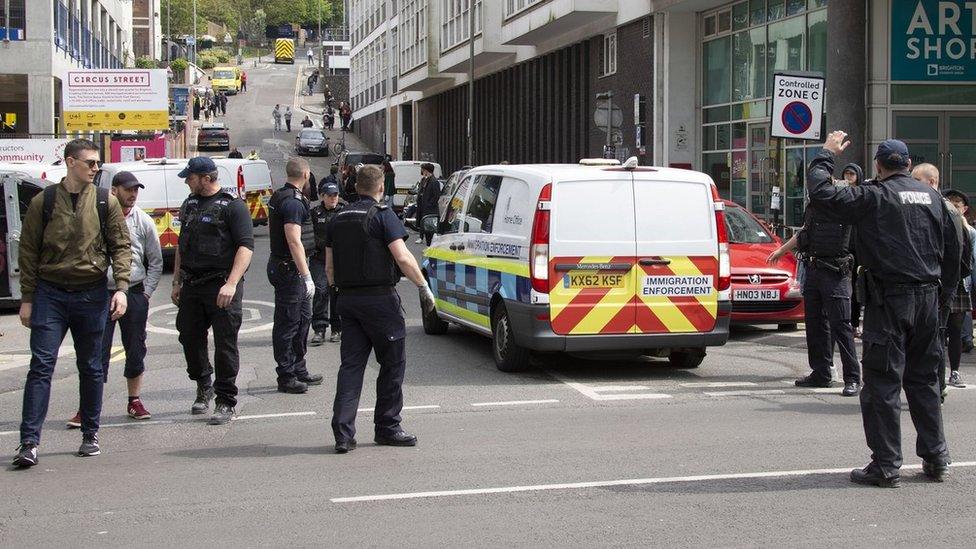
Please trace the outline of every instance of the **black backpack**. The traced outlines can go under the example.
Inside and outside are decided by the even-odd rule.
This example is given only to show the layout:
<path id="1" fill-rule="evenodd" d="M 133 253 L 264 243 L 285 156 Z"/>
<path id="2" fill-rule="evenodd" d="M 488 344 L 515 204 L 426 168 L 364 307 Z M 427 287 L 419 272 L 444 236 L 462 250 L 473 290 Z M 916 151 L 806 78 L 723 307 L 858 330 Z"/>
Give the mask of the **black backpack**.
<path id="1" fill-rule="evenodd" d="M 108 212 L 108 208 L 109 190 L 101 187 L 96 187 L 97 194 L 96 199 L 96 207 L 99 219 L 100 230 L 107 253 L 108 249 L 108 240 L 106 231 Z M 57 185 L 51 185 L 43 189 L 42 232 L 42 236 L 53 214 L 55 204 Z"/>

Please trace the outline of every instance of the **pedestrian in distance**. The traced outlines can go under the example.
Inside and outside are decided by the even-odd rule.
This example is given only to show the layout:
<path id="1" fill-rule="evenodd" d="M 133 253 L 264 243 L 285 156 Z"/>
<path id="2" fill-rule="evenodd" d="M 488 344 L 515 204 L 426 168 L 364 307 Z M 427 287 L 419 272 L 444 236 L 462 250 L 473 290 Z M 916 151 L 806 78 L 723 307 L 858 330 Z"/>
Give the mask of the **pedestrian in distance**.
<path id="1" fill-rule="evenodd" d="M 290 106 L 285 108 L 284 117 L 287 131 L 289 133 L 291 132 L 291 128 L 292 112 Z"/>
<path id="2" fill-rule="evenodd" d="M 280 105 L 276 104 L 273 109 L 272 114 L 274 126 L 274 131 L 281 131 L 282 114 L 280 109 Z"/>
<path id="3" fill-rule="evenodd" d="M 324 117 L 323 124 L 329 131 L 333 131 L 335 122 L 335 111 L 330 105 L 326 110 Z"/>
<path id="4" fill-rule="evenodd" d="M 334 403 L 332 424 L 336 452 L 342 454 L 356 448 L 356 418 L 367 361 L 372 350 L 380 364 L 374 415 L 374 441 L 379 445 L 414 446 L 418 438 L 402 430 L 400 413 L 403 405 L 402 385 L 405 368 L 405 326 L 400 299 L 395 290 L 402 273 L 418 287 L 423 308 L 428 312 L 434 308 L 433 295 L 412 254 L 405 245 L 407 234 L 401 222 L 389 207 L 378 202 L 383 196 L 383 171 L 377 166 L 365 166 L 359 171 L 356 184 L 359 199 L 348 206 L 329 223 L 326 230 L 326 269 L 328 278 L 338 289 L 337 308 L 342 319 L 341 360 Z"/>
<path id="5" fill-rule="evenodd" d="M 221 114 L 226 117 L 227 111 L 228 97 L 225 92 L 221 91 L 219 95 L 219 103 Z"/>
<path id="6" fill-rule="evenodd" d="M 48 187 L 32 199 L 24 218 L 20 244 L 21 292 L 20 321 L 30 332 L 31 361 L 24 388 L 20 442 L 12 465 L 30 468 L 38 463 L 37 448 L 41 441 L 42 426 L 48 411 L 52 377 L 61 345 L 68 330 L 72 332 L 79 378 L 82 443 L 78 451 L 79 457 L 100 455 L 98 434 L 103 392 L 103 376 L 100 360 L 106 318 L 116 320 L 126 313 L 131 263 L 129 232 L 119 202 L 106 191 L 92 184 L 101 165 L 98 146 L 86 139 L 76 139 L 67 143 L 63 152 L 67 174 L 61 183 Z M 107 284 L 107 275 L 110 264 L 116 289 L 110 296 Z"/>
<path id="7" fill-rule="evenodd" d="M 247 206 L 233 191 L 221 189 L 216 165 L 209 157 L 193 157 L 177 176 L 185 179 L 191 193 L 180 208 L 181 231 L 175 256 L 172 301 L 178 308 L 176 325 L 187 365 L 188 377 L 197 383 L 196 398 L 191 407 L 191 413 L 197 415 L 207 413 L 210 401 L 216 397 L 214 412 L 208 423 L 218 425 L 229 423 L 234 416 L 238 392 L 236 381 L 239 369 L 238 335 L 242 320 L 243 278 L 251 260 L 254 244 L 252 221 Z M 212 328 L 215 349 L 213 365 L 208 355 L 208 331 Z"/>
<path id="8" fill-rule="evenodd" d="M 964 315 L 963 310 L 968 308 L 971 316 L 971 299 L 967 289 L 960 286 L 951 302 L 940 304 L 940 342 L 942 346 L 942 355 L 939 366 L 940 395 L 943 402 L 947 395 L 945 375 L 948 362 L 950 371 L 954 370 L 951 365 L 955 361 L 955 371 L 958 372 L 958 367 L 961 357 L 961 330 Z M 971 245 L 969 237 L 969 228 L 964 216 L 966 209 L 958 208 L 946 194 L 944 199 L 957 230 L 958 242 L 961 249 L 960 284 L 964 284 L 966 277 L 971 271 L 972 259 L 967 250 Z M 940 185 L 940 174 L 937 167 L 929 163 L 923 163 L 914 167 L 911 172 L 913 178 L 938 192 Z M 962 383 L 957 372 L 954 382 Z"/>
<path id="9" fill-rule="evenodd" d="M 193 116 L 194 120 L 199 120 L 202 107 L 201 98 L 198 93 L 194 90 L 192 93 Z"/>
<path id="10" fill-rule="evenodd" d="M 163 271 L 163 257 L 155 223 L 151 217 L 136 205 L 140 189 L 145 188 L 131 172 L 122 171 L 113 176 L 111 192 L 119 202 L 128 228 L 131 254 L 130 280 L 127 295 L 127 308 L 125 314 L 117 320 L 107 318 L 101 346 L 101 363 L 103 382 L 107 383 L 116 323 L 121 333 L 121 342 L 125 353 L 124 374 L 126 380 L 128 400 L 125 413 L 132 419 L 145 420 L 152 418 L 140 398 L 145 368 L 147 325 L 150 298 L 158 286 Z M 79 428 L 81 424 L 81 410 L 66 424 L 70 428 Z M 110 291 L 116 290 L 111 266 L 107 277 Z"/>
<path id="11" fill-rule="evenodd" d="M 340 103 L 339 109 L 340 117 L 342 125 L 342 131 L 349 131 L 352 117 L 352 110 L 347 102 L 344 101 Z"/>
<path id="12" fill-rule="evenodd" d="M 316 75 L 317 74 L 313 73 L 308 76 L 306 83 L 307 87 L 307 95 L 310 96 L 313 94 L 313 90 L 316 82 Z"/>
<path id="13" fill-rule="evenodd" d="M 314 126 L 314 124 L 311 120 L 307 114 L 302 121 L 300 125 L 304 128 L 310 128 Z"/>
<path id="14" fill-rule="evenodd" d="M 425 216 L 434 215 L 439 215 L 439 211 L 440 183 L 434 175 L 434 166 L 430 163 L 423 163 L 421 166 L 421 174 L 422 178 L 420 182 L 417 206 L 417 219 L 420 220 Z M 432 239 L 433 234 L 421 231 L 421 235 L 417 242 L 429 245 Z"/>
<path id="15" fill-rule="evenodd" d="M 890 139 L 880 144 L 874 157 L 877 178 L 873 184 L 842 188 L 832 184 L 834 161 L 850 144 L 844 131 L 830 132 L 821 152 L 811 163 L 807 172 L 811 205 L 833 211 L 841 222 L 855 224 L 862 271 L 858 286 L 864 308 L 863 388 L 859 396 L 866 439 L 873 458 L 865 468 L 852 470 L 850 478 L 855 483 L 887 487 L 899 487 L 902 461 L 900 419 L 901 412 L 900 393 L 904 388 L 917 434 L 916 452 L 923 460 L 923 475 L 934 481 L 943 481 L 948 473 L 949 453 L 943 430 L 938 378 L 942 349 L 939 339 L 939 306 L 950 303 L 958 283 L 961 252 L 955 223 L 940 193 L 909 177 L 911 162 L 907 146 L 901 141 Z"/>
<path id="16" fill-rule="evenodd" d="M 241 159 L 243 158 L 243 154 L 239 151 L 237 147 L 234 147 L 230 153 L 229 152 L 228 158 L 234 158 Z"/>
<path id="17" fill-rule="evenodd" d="M 768 257 L 767 263 L 774 266 L 787 251 L 796 250 L 806 270 L 802 291 L 804 299 L 807 353 L 811 373 L 795 381 L 795 386 L 824 388 L 833 386 L 832 375 L 834 344 L 839 348 L 843 369 L 843 396 L 856 396 L 860 389 L 861 376 L 851 322 L 851 305 L 853 266 L 852 225 L 837 217 L 827 208 L 810 203 L 806 206 L 803 228 Z"/>
<path id="18" fill-rule="evenodd" d="M 312 208 L 311 214 L 315 236 L 315 252 L 310 258 L 310 268 L 315 286 L 315 293 L 312 306 L 312 327 L 313 335 L 309 343 L 310 346 L 319 346 L 325 342 L 327 331 L 331 330 L 329 342 L 338 342 L 341 337 L 341 326 L 336 305 L 337 293 L 335 287 L 329 285 L 325 267 L 325 239 L 327 226 L 331 221 L 343 208 L 345 203 L 339 196 L 339 188 L 335 176 L 338 167 L 332 166 L 332 173 L 321 182 L 318 188 L 319 204 Z"/>
<path id="19" fill-rule="evenodd" d="M 247 90 L 247 75 L 246 71 L 241 70 L 241 92 L 246 92 Z"/>
<path id="20" fill-rule="evenodd" d="M 314 53 L 312 48 L 310 47 L 307 51 L 307 55 L 308 65 L 312 65 L 314 62 Z"/>
<path id="21" fill-rule="evenodd" d="M 269 222 L 270 254 L 267 267 L 267 276 L 275 291 L 275 306 L 272 339 L 277 375 L 278 392 L 294 394 L 305 393 L 310 385 L 320 385 L 323 379 L 322 375 L 313 375 L 308 372 L 306 359 L 307 343 L 312 314 L 312 301 L 315 291 L 314 281 L 308 265 L 308 257 L 314 255 L 315 239 L 310 212 L 310 203 L 303 192 L 310 175 L 309 164 L 303 157 L 291 157 L 286 164 L 287 181 L 269 200 Z"/>
<path id="22" fill-rule="evenodd" d="M 384 183 L 384 195 L 383 202 L 388 205 L 393 205 L 393 198 L 396 193 L 395 176 L 395 172 L 389 160 L 389 159 L 383 161 Z"/>
<path id="23" fill-rule="evenodd" d="M 258 160 L 259 156 L 256 150 L 252 149 L 248 155 L 247 159 L 250 160 Z"/>
<path id="24" fill-rule="evenodd" d="M 943 401 L 947 394 L 946 384 L 959 388 L 966 388 L 959 371 L 963 346 L 962 330 L 965 316 L 972 314 L 973 305 L 970 290 L 976 241 L 976 231 L 966 220 L 965 215 L 969 208 L 969 200 L 965 194 L 957 190 L 948 190 L 943 194 L 958 212 L 963 225 L 964 240 L 960 270 L 961 279 L 954 298 L 949 306 L 947 322 L 947 340 L 946 345 L 950 374 L 947 382 L 945 375 L 945 360 L 940 363 L 939 377 L 941 393 Z"/>
<path id="25" fill-rule="evenodd" d="M 348 202 L 353 202 L 358 200 L 358 193 L 356 189 L 357 171 L 364 165 L 360 164 L 356 166 L 346 165 L 346 172 L 343 181 L 343 198 Z"/>

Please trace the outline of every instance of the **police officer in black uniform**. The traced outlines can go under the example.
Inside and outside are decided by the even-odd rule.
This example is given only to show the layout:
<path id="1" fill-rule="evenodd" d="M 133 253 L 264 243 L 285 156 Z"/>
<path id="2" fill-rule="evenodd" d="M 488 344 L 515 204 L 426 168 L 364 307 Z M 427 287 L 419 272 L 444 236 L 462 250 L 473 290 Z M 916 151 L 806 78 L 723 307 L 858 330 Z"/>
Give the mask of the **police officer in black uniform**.
<path id="1" fill-rule="evenodd" d="M 376 444 L 411 447 L 416 444 L 416 437 L 403 431 L 400 425 L 403 399 L 402 388 L 405 366 L 405 326 L 400 299 L 394 288 L 403 274 L 419 288 L 422 307 L 428 312 L 434 308 L 434 298 L 413 256 L 404 244 L 407 234 L 399 219 L 387 206 L 379 203 L 384 191 L 384 173 L 378 166 L 368 165 L 358 171 L 356 183 L 358 200 L 349 205 L 332 220 L 326 231 L 326 267 L 329 279 L 339 288 L 337 305 L 342 321 L 341 361 L 334 404 L 332 424 L 336 453 L 345 453 L 355 448 L 355 421 L 367 359 L 372 349 L 380 365 L 374 419 Z"/>
<path id="2" fill-rule="evenodd" d="M 182 205 L 179 216 L 181 227 L 178 249 L 175 256 L 172 302 L 179 307 L 176 323 L 187 364 L 188 376 L 198 384 L 196 399 L 191 408 L 192 414 L 204 414 L 216 392 L 216 404 L 210 423 L 214 425 L 226 424 L 233 418 L 237 394 L 236 379 L 239 368 L 238 334 L 242 321 L 243 277 L 250 263 L 254 244 L 252 222 L 247 206 L 235 193 L 221 188 L 216 165 L 209 157 L 196 157 L 189 160 L 186 168 L 178 176 L 185 179 L 191 194 Z M 215 354 L 213 367 L 209 361 L 207 334 L 211 327 L 214 333 Z"/>
<path id="3" fill-rule="evenodd" d="M 839 220 L 856 225 L 856 246 L 863 271 L 858 283 L 859 300 L 865 305 L 863 339 L 864 386 L 860 396 L 864 429 L 873 460 L 864 468 L 851 471 L 852 482 L 887 487 L 899 487 L 902 461 L 900 422 L 900 392 L 904 388 L 917 434 L 917 454 L 923 459 L 923 473 L 932 480 L 943 481 L 948 471 L 949 454 L 943 428 L 937 372 L 942 352 L 939 337 L 939 304 L 949 303 L 958 282 L 961 252 L 953 220 L 940 194 L 910 177 L 908 173 L 911 163 L 905 143 L 892 139 L 880 144 L 874 159 L 878 177 L 873 185 L 843 188 L 831 184 L 835 158 L 850 145 L 843 131 L 831 132 L 821 153 L 810 165 L 808 177 L 812 205 L 833 211 Z"/>
<path id="4" fill-rule="evenodd" d="M 795 382 L 799 387 L 830 387 L 832 383 L 833 348 L 835 342 L 839 349 L 843 366 L 844 385 L 843 396 L 855 396 L 860 388 L 860 371 L 855 348 L 853 327 L 851 323 L 852 272 L 854 262 L 851 250 L 852 226 L 844 223 L 828 209 L 809 204 L 804 212 L 804 226 L 796 235 L 770 256 L 769 263 L 775 263 L 787 251 L 795 248 L 806 267 L 806 275 L 803 286 L 807 350 L 811 373 Z"/>
<path id="5" fill-rule="evenodd" d="M 311 272 L 315 286 L 312 308 L 312 330 L 314 334 L 309 342 L 309 346 L 318 346 L 325 342 L 326 332 L 331 326 L 330 342 L 340 341 L 341 333 L 340 319 L 336 310 L 336 289 L 330 286 L 325 268 L 326 228 L 335 215 L 343 209 L 344 205 L 339 196 L 340 190 L 334 178 L 330 180 L 327 176 L 318 187 L 319 203 L 311 209 L 311 214 L 315 237 L 315 252 L 309 259 Z"/>
<path id="6" fill-rule="evenodd" d="M 269 222 L 270 254 L 267 267 L 268 278 L 275 290 L 275 306 L 272 336 L 273 351 L 276 363 L 278 392 L 294 394 L 305 393 L 309 385 L 320 385 L 324 377 L 308 373 L 306 363 L 307 340 L 311 319 L 311 301 L 315 288 L 307 258 L 315 249 L 314 233 L 310 213 L 310 205 L 303 191 L 311 173 L 308 162 L 300 157 L 292 157 L 286 164 L 287 181 L 269 200 Z"/>

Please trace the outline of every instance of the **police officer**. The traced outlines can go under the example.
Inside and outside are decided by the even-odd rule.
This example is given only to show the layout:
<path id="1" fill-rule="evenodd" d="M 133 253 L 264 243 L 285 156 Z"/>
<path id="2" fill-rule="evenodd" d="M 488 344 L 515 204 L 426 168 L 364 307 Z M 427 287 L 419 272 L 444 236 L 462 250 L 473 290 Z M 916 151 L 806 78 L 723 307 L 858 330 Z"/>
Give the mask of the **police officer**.
<path id="1" fill-rule="evenodd" d="M 854 261 L 851 249 L 852 225 L 844 223 L 827 208 L 809 203 L 804 213 L 804 226 L 794 237 L 770 255 L 768 262 L 773 265 L 788 251 L 795 248 L 803 260 L 806 271 L 803 287 L 808 362 L 812 373 L 795 381 L 795 385 L 801 387 L 832 387 L 833 347 L 836 342 L 843 366 L 844 386 L 842 396 L 856 396 L 860 389 L 860 371 L 855 348 L 853 327 L 851 320 L 852 274 Z"/>
<path id="2" fill-rule="evenodd" d="M 311 214 L 315 237 L 315 253 L 310 258 L 310 269 L 315 286 L 315 293 L 312 306 L 312 330 L 315 334 L 309 342 L 309 346 L 319 346 L 325 341 L 327 329 L 331 328 L 330 342 L 338 342 L 341 336 L 340 320 L 337 314 L 335 302 L 337 295 L 334 287 L 330 286 L 325 268 L 326 230 L 327 225 L 337 213 L 341 211 L 344 205 L 339 196 L 340 189 L 334 178 L 326 177 L 318 188 L 319 204 L 312 208 Z"/>
<path id="3" fill-rule="evenodd" d="M 219 425 L 228 423 L 234 415 L 237 395 L 236 379 L 239 368 L 238 334 L 242 321 L 243 278 L 252 257 L 254 243 L 252 223 L 247 206 L 232 192 L 221 188 L 216 165 L 208 156 L 191 158 L 178 177 L 185 178 L 191 193 L 180 209 L 181 232 L 175 257 L 172 302 L 179 307 L 176 323 L 184 353 L 189 377 L 197 383 L 197 397 L 191 408 L 192 414 L 204 414 L 216 393 L 216 405 L 209 424 Z M 207 332 L 213 327 L 215 353 L 212 367 L 207 352 Z"/>
<path id="4" fill-rule="evenodd" d="M 948 471 L 949 455 L 943 429 L 937 371 L 942 354 L 939 338 L 939 303 L 948 304 L 958 283 L 961 252 L 953 220 L 940 194 L 910 177 L 908 173 L 911 163 L 907 146 L 899 140 L 887 140 L 880 145 L 875 156 L 876 184 L 843 188 L 832 185 L 833 159 L 850 145 L 845 132 L 835 131 L 827 137 L 823 150 L 810 164 L 808 176 L 811 204 L 835 212 L 838 220 L 856 225 L 858 257 L 864 270 L 858 284 L 859 299 L 865 306 L 863 340 L 864 385 L 860 397 L 864 429 L 873 460 L 866 467 L 851 471 L 852 482 L 887 487 L 899 487 L 902 461 L 900 429 L 900 392 L 904 388 L 917 434 L 917 453 L 923 460 L 923 472 L 930 480 L 943 481 Z"/>
<path id="5" fill-rule="evenodd" d="M 309 385 L 320 385 L 324 377 L 309 374 L 306 365 L 307 338 L 311 320 L 311 302 L 315 289 L 307 258 L 314 250 L 315 242 L 308 201 L 303 191 L 310 174 L 308 161 L 300 157 L 292 157 L 286 164 L 287 181 L 269 200 L 269 222 L 270 254 L 267 267 L 268 278 L 275 291 L 275 306 L 272 336 L 273 351 L 276 363 L 278 392 L 295 394 L 305 393 Z"/>
<path id="6" fill-rule="evenodd" d="M 429 312 L 434 306 L 433 296 L 413 256 L 406 247 L 407 234 L 398 218 L 386 205 L 380 204 L 384 190 L 384 173 L 378 166 L 368 165 L 358 171 L 356 183 L 358 199 L 336 215 L 326 229 L 326 266 L 328 277 L 338 289 L 338 310 L 342 320 L 341 361 L 334 404 L 332 424 L 336 453 L 345 453 L 355 448 L 355 421 L 367 359 L 373 349 L 380 365 L 374 419 L 376 444 L 396 446 L 414 446 L 418 438 L 403 431 L 400 425 L 403 399 L 402 384 L 405 367 L 405 326 L 400 299 L 395 290 L 402 273 L 419 288 L 422 307 Z"/>

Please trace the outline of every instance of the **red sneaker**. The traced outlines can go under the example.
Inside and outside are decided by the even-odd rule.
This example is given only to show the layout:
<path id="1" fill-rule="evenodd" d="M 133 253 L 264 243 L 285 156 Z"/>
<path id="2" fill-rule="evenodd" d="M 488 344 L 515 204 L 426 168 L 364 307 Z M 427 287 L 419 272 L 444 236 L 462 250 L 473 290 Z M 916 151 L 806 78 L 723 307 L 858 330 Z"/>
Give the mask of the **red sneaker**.
<path id="1" fill-rule="evenodd" d="M 69 429 L 75 429 L 81 427 L 81 420 L 80 411 L 78 411 L 71 419 L 66 422 L 66 427 Z"/>
<path id="2" fill-rule="evenodd" d="M 140 399 L 132 400 L 128 405 L 127 412 L 130 418 L 141 420 L 151 419 L 151 415 L 142 403 Z"/>

